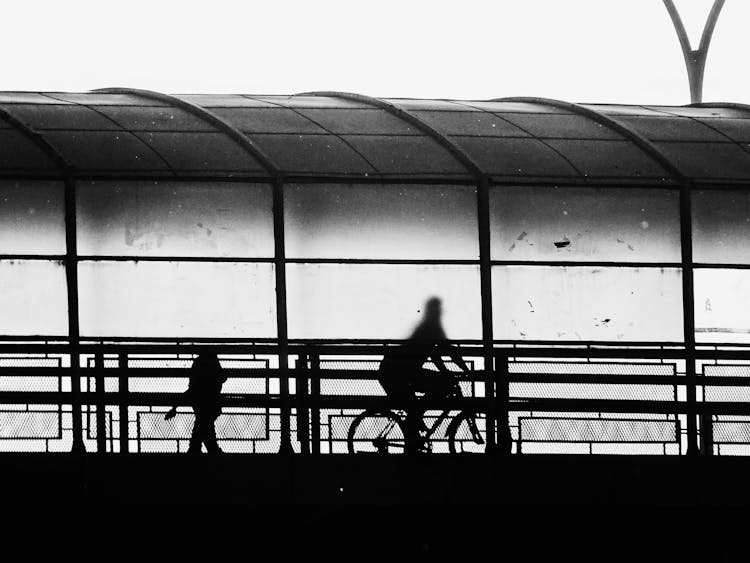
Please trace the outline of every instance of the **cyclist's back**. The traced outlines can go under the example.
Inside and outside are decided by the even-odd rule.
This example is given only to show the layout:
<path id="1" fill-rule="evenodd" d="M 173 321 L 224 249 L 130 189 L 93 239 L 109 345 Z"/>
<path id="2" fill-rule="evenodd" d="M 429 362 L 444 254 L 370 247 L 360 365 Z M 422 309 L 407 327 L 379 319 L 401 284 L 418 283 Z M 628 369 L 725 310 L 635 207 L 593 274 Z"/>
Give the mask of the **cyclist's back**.
<path id="1" fill-rule="evenodd" d="M 415 392 L 422 392 L 432 395 L 446 395 L 453 386 L 453 377 L 445 365 L 441 357 L 441 348 L 446 348 L 448 340 L 441 324 L 441 301 L 437 298 L 432 298 L 427 301 L 423 318 L 404 344 L 389 351 L 385 354 L 379 368 L 379 381 L 389 397 L 396 399 L 412 398 Z M 424 364 L 431 359 L 439 371 L 425 369 Z M 466 369 L 465 363 L 461 368 Z"/>

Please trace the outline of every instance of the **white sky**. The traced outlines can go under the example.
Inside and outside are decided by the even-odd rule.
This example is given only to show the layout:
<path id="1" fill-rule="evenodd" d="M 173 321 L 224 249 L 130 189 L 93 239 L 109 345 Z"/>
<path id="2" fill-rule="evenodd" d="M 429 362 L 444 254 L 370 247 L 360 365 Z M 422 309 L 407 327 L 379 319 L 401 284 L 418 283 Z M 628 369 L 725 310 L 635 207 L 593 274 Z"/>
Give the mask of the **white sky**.
<path id="1" fill-rule="evenodd" d="M 171 93 L 219 93 L 290 94 L 315 90 L 339 90 L 383 97 L 482 99 L 507 96 L 540 96 L 576 102 L 601 102 L 679 104 L 689 103 L 689 93 L 682 55 L 672 23 L 661 0 L 423 0 L 380 0 L 371 3 L 352 0 L 197 1 L 193 0 L 4 0 L 1 6 L 4 23 L 0 43 L 3 60 L 0 90 L 80 91 L 117 86 L 148 89 Z M 750 77 L 744 60 L 750 50 L 750 1 L 726 0 L 710 49 L 704 85 L 704 101 L 750 102 Z M 695 29 L 696 45 L 712 0 L 676 0 L 689 32 Z"/>

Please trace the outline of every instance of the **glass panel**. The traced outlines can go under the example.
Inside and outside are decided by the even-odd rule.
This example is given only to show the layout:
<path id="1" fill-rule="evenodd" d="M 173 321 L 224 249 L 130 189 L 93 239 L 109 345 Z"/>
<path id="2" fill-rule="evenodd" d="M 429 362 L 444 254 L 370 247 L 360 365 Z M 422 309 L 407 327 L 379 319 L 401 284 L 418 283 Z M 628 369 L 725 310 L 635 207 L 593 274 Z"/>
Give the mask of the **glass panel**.
<path id="1" fill-rule="evenodd" d="M 701 122 L 716 129 L 736 142 L 745 143 L 750 143 L 750 119 L 700 119 Z"/>
<path id="2" fill-rule="evenodd" d="M 602 268 L 580 267 L 514 266 L 495 266 L 492 275 L 494 332 L 496 339 L 511 340 L 652 341 L 674 342 L 683 340 L 681 273 L 679 269 L 657 268 Z"/>
<path id="3" fill-rule="evenodd" d="M 55 147 L 77 168 L 83 170 L 123 170 L 132 171 L 155 170 L 166 170 L 167 166 L 152 150 L 131 133 L 122 131 L 103 132 L 75 131 L 68 132 L 54 131 L 46 131 L 43 136 Z"/>
<path id="4" fill-rule="evenodd" d="M 243 131 L 263 133 L 310 133 L 325 134 L 326 131 L 309 120 L 301 116 L 293 110 L 285 108 L 265 108 L 261 109 L 235 108 L 216 108 L 211 111 L 222 119 L 230 123 L 235 127 Z"/>
<path id="5" fill-rule="evenodd" d="M 483 171 L 493 175 L 502 176 L 527 176 L 580 177 L 578 172 L 558 154 L 540 141 L 533 139 L 499 138 L 453 137 L 453 141 L 469 154 Z"/>
<path id="6" fill-rule="evenodd" d="M 478 259 L 478 252 L 476 208 L 476 189 L 472 187 L 451 186 L 395 185 L 323 185 L 288 185 L 284 187 L 285 195 L 286 255 L 291 258 L 431 259 Z"/>
<path id="7" fill-rule="evenodd" d="M 665 116 L 658 117 L 636 116 L 621 116 L 614 119 L 648 139 L 655 140 L 694 141 L 726 141 L 726 138 L 715 131 L 693 119 Z"/>
<path id="8" fill-rule="evenodd" d="M 657 147 L 681 172 L 690 177 L 696 177 L 712 179 L 731 178 L 750 179 L 750 155 L 738 146 L 730 143 L 704 143 L 682 142 L 677 143 L 661 142 L 655 142 Z"/>
<path id="9" fill-rule="evenodd" d="M 329 173 L 374 173 L 375 169 L 360 155 L 340 139 L 332 135 L 276 135 L 254 134 L 251 137 L 269 158 L 283 170 L 288 172 Z"/>
<path id="10" fill-rule="evenodd" d="M 729 191 L 693 191 L 692 196 L 693 258 L 695 262 L 750 264 L 750 192 L 735 190 Z"/>
<path id="11" fill-rule="evenodd" d="M 695 315 L 696 342 L 750 343 L 750 270 L 716 269 L 699 269 L 694 271 Z"/>
<path id="12" fill-rule="evenodd" d="M 65 254 L 64 188 L 63 183 L 22 181 L 0 181 L 0 253 L 7 254 Z"/>
<path id="13" fill-rule="evenodd" d="M 528 133 L 491 113 L 476 111 L 449 112 L 445 111 L 414 111 L 412 113 L 444 134 L 449 135 L 457 135 L 504 136 L 529 137 Z"/>
<path id="14" fill-rule="evenodd" d="M 669 175 L 658 163 L 641 149 L 629 141 L 548 140 L 547 143 L 571 162 L 584 176 L 625 178 L 655 178 L 660 179 Z"/>
<path id="15" fill-rule="evenodd" d="M 9 170 L 17 170 L 21 169 L 32 170 L 38 169 L 47 170 L 58 168 L 51 158 L 46 154 L 33 142 L 26 136 L 14 129 L 2 129 L 0 132 L 0 169 Z"/>
<path id="16" fill-rule="evenodd" d="M 57 129 L 76 130 L 80 129 L 109 130 L 120 130 L 119 126 L 98 113 L 86 107 L 74 105 L 61 105 L 39 104 L 34 105 L 22 104 L 16 104 L 11 109 L 12 115 L 36 130 L 47 129 Z"/>
<path id="17" fill-rule="evenodd" d="M 397 137 L 375 136 L 346 136 L 346 141 L 362 154 L 380 173 L 402 173 L 406 174 L 429 173 L 440 173 L 467 174 L 466 168 L 446 149 L 429 137 L 419 137 L 405 136 Z"/>
<path id="18" fill-rule="evenodd" d="M 145 133 L 138 133 L 138 137 L 142 139 L 167 161 L 173 169 L 181 171 L 261 171 L 265 170 L 251 154 L 245 150 L 235 141 L 223 133 L 184 132 L 180 133 L 152 132 Z"/>
<path id="19" fill-rule="evenodd" d="M 667 262 L 679 262 L 681 258 L 680 244 L 679 193 L 675 190 L 532 187 L 493 187 L 490 192 L 492 260 L 642 261 Z"/>
<path id="20" fill-rule="evenodd" d="M 399 135 L 423 135 L 416 127 L 382 109 L 299 109 L 300 113 L 312 119 L 330 132 L 337 134 L 366 134 Z"/>
<path id="21" fill-rule="evenodd" d="M 81 333 L 87 336 L 178 337 L 232 337 L 255 338 L 276 337 L 274 278 L 274 269 L 272 264 L 176 262 L 104 262 L 80 262 L 79 267 L 80 321 Z"/>
<path id="22" fill-rule="evenodd" d="M 406 339 L 422 317 L 426 301 L 434 295 L 442 300 L 442 324 L 449 339 L 481 339 L 480 283 L 478 267 L 469 266 L 395 265 L 313 265 L 291 264 L 287 266 L 287 281 L 289 334 L 291 338 L 370 339 Z"/>
<path id="23" fill-rule="evenodd" d="M 66 336 L 68 331 L 67 300 L 65 270 L 61 262 L 22 260 L 2 260 L 0 264 L 0 309 L 3 313 L 0 317 L 0 335 L 53 335 Z"/>
<path id="24" fill-rule="evenodd" d="M 271 187 L 258 184 L 147 182 L 124 183 L 110 182 L 79 182 L 77 190 L 78 253 L 82 255 L 248 257 L 272 257 L 274 252 L 272 201 Z"/>
<path id="25" fill-rule="evenodd" d="M 603 139 L 623 139 L 622 135 L 588 117 L 572 114 L 557 114 L 503 113 L 498 115 L 535 136 L 545 138 Z"/>
<path id="26" fill-rule="evenodd" d="M 167 130 L 200 131 L 215 131 L 216 127 L 208 123 L 203 119 L 184 110 L 173 107 L 148 107 L 126 106 L 99 106 L 96 110 L 111 119 L 125 129 L 132 130 Z"/>

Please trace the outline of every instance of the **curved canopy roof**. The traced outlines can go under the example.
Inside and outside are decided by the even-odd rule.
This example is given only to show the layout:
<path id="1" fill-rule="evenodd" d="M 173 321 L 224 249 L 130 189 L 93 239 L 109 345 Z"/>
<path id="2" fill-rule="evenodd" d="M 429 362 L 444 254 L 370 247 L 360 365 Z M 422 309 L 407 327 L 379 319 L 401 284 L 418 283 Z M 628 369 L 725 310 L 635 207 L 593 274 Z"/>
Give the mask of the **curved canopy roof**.
<path id="1" fill-rule="evenodd" d="M 111 89 L 85 93 L 0 92 L 0 174 L 4 176 L 73 174 L 104 177 L 319 178 L 356 178 L 453 181 L 474 181 L 483 176 L 494 182 L 676 185 L 686 180 L 701 184 L 750 183 L 750 107 L 734 104 L 704 104 L 676 107 L 575 104 L 536 98 L 513 98 L 490 101 L 383 99 L 333 92 L 278 96 L 224 95 L 168 95 L 139 90 Z"/>

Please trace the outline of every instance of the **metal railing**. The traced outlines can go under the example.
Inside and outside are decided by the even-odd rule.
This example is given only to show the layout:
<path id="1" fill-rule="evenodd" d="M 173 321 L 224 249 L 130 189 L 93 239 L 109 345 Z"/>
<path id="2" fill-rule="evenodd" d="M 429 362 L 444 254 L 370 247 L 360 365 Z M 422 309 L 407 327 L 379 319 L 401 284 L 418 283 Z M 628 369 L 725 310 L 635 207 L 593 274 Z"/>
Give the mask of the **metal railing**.
<path id="1" fill-rule="evenodd" d="M 367 410 L 403 428 L 403 415 L 410 405 L 385 395 L 378 370 L 383 354 L 398 342 L 291 342 L 283 357 L 273 342 L 85 342 L 72 349 L 65 342 L 9 342 L 0 344 L 0 451 L 64 452 L 74 450 L 78 438 L 86 452 L 106 454 L 186 451 L 193 425 L 193 412 L 185 393 L 194 355 L 209 350 L 218 354 L 227 379 L 222 388 L 222 413 L 215 424 L 219 444 L 226 453 L 271 453 L 289 451 L 304 455 L 342 454 L 356 450 L 352 441 L 373 441 L 384 428 L 374 419 L 364 434 L 351 435 L 352 422 Z M 669 455 L 750 455 L 750 348 L 737 346 L 698 346 L 693 353 L 696 377 L 687 377 L 688 355 L 685 348 L 677 344 L 649 345 L 518 343 L 496 343 L 489 363 L 482 344 L 464 342 L 453 345 L 471 368 L 461 381 L 461 397 L 422 400 L 426 426 L 436 425 L 428 439 L 432 453 L 451 452 L 529 454 L 537 453 Z M 451 420 L 463 414 L 474 419 L 482 439 L 478 443 L 465 427 L 451 429 Z M 177 403 L 176 417 L 165 421 L 164 414 Z M 74 418 L 81 420 L 81 436 L 76 436 Z M 691 452 L 691 442 L 700 446 Z"/>

